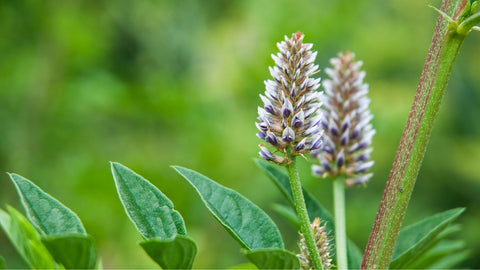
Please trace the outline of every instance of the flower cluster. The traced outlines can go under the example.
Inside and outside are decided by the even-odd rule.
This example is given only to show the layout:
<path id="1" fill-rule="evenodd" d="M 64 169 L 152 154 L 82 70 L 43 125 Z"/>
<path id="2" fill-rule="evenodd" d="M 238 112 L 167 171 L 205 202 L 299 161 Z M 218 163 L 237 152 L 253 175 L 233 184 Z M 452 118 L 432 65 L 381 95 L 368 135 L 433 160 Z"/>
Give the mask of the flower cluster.
<path id="1" fill-rule="evenodd" d="M 332 268 L 332 264 L 331 247 L 330 243 L 331 239 L 327 235 L 325 226 L 320 224 L 320 220 L 317 216 L 311 225 L 314 235 L 315 242 L 320 255 L 321 262 L 324 270 L 328 270 Z M 303 234 L 300 234 L 300 243 L 299 241 L 300 254 L 297 255 L 300 261 L 302 269 L 314 269 L 305 241 Z"/>
<path id="2" fill-rule="evenodd" d="M 375 161 L 370 161 L 371 145 L 372 138 L 375 133 L 370 122 L 373 117 L 368 108 L 370 100 L 367 96 L 369 86 L 362 81 L 367 73 L 359 70 L 362 65 L 362 61 L 355 62 L 353 53 L 347 52 L 343 54 L 339 54 L 337 58 L 330 59 L 334 69 L 327 68 L 325 71 L 330 78 L 322 83 L 326 94 L 322 96 L 324 110 L 321 125 L 325 132 L 322 148 L 311 153 L 319 160 L 320 165 L 313 165 L 312 170 L 315 175 L 324 177 L 329 176 L 335 177 L 339 175 L 346 176 L 346 186 L 364 184 L 372 177 L 372 173 L 367 173 Z"/>
<path id="3" fill-rule="evenodd" d="M 281 52 L 272 56 L 276 66 L 269 68 L 273 79 L 265 81 L 265 95 L 259 95 L 265 105 L 258 108 L 259 120 L 256 125 L 259 130 L 257 136 L 275 148 L 284 156 L 274 155 L 265 145 L 260 145 L 260 156 L 269 161 L 283 165 L 290 163 L 288 155 L 297 156 L 320 148 L 322 143 L 320 122 L 321 117 L 317 112 L 320 106 L 321 93 L 316 91 L 320 85 L 320 80 L 309 77 L 318 72 L 318 65 L 313 64 L 317 53 L 311 51 L 312 44 L 303 43 L 303 34 L 298 32 L 293 34 L 291 38 L 285 37 L 285 41 L 276 44 Z"/>

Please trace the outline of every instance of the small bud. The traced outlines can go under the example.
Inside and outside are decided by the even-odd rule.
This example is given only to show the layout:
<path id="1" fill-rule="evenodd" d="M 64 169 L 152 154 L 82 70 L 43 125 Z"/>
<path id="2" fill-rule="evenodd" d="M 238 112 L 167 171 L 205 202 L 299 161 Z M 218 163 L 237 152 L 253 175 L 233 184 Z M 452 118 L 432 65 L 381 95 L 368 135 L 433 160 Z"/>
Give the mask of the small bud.
<path id="1" fill-rule="evenodd" d="M 331 270 L 332 266 L 331 243 L 330 245 L 331 239 L 327 234 L 325 225 L 321 225 L 320 218 L 316 217 L 311 225 L 314 236 L 315 243 L 317 247 L 320 257 L 322 266 L 324 270 Z M 300 239 L 299 243 L 300 253 L 296 256 L 300 259 L 301 269 L 314 269 L 313 266 L 312 260 L 309 254 L 308 248 L 306 244 L 305 239 L 302 233 L 300 233 Z"/>
<path id="2" fill-rule="evenodd" d="M 287 126 L 284 130 L 282 136 L 282 140 L 287 143 L 293 142 L 295 139 L 295 134 L 293 130 L 289 127 Z"/>

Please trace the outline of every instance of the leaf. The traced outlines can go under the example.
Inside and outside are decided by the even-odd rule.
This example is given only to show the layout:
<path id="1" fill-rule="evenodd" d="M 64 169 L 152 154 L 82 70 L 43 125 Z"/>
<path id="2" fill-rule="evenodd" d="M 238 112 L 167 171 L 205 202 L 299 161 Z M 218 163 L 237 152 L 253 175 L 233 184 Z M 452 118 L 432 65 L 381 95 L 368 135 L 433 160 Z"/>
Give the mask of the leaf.
<path id="1" fill-rule="evenodd" d="M 183 219 L 179 213 L 173 209 L 173 203 L 159 190 L 147 180 L 130 169 L 120 163 L 112 162 L 111 167 L 117 190 L 120 199 L 128 216 L 134 224 L 144 239 L 149 239 L 154 238 L 169 239 L 174 238 L 177 234 L 186 235 L 186 230 Z"/>
<path id="2" fill-rule="evenodd" d="M 66 234 L 64 235 L 59 235 L 42 237 L 41 241 L 45 246 L 56 261 L 67 269 L 94 269 L 96 264 L 97 256 L 97 252 L 93 237 L 82 234 Z"/>
<path id="3" fill-rule="evenodd" d="M 259 168 L 263 170 L 280 190 L 289 202 L 292 208 L 295 208 L 288 175 L 277 166 L 260 159 L 255 159 L 255 161 L 259 167 Z M 311 221 L 318 217 L 324 222 L 325 222 L 326 230 L 331 237 L 331 243 L 334 244 L 335 240 L 334 217 L 309 193 L 303 189 L 303 193 L 305 200 L 307 210 Z M 355 269 L 359 269 L 362 261 L 362 251 L 357 247 L 353 241 L 347 239 L 347 259 L 349 268 Z M 334 255 L 333 254 L 335 260 L 335 253 Z"/>
<path id="4" fill-rule="evenodd" d="M 268 249 L 263 249 L 247 250 L 243 249 L 242 251 L 247 258 L 260 269 L 300 269 L 300 264 L 299 260 L 296 255 L 286 250 L 277 248 L 266 248 Z"/>
<path id="5" fill-rule="evenodd" d="M 284 246 L 280 233 L 277 227 L 270 217 L 257 206 L 234 190 L 225 187 L 217 183 L 203 175 L 192 170 L 177 166 L 172 167 L 181 175 L 196 189 L 206 206 L 213 215 L 242 246 L 248 249 L 271 248 L 283 248 Z"/>
<path id="6" fill-rule="evenodd" d="M 465 211 L 465 208 L 456 208 L 434 215 L 403 229 L 400 233 L 395 247 L 390 268 L 401 268 L 413 261 L 420 255 L 421 255 L 438 234 L 440 234 L 446 227 L 462 213 Z"/>
<path id="7" fill-rule="evenodd" d="M 360 269 L 362 260 L 363 258 L 363 254 L 360 249 L 356 246 L 354 242 L 347 238 L 347 260 L 349 269 Z M 331 243 L 334 243 L 334 238 L 332 238 Z"/>
<path id="8" fill-rule="evenodd" d="M 191 269 L 193 264 L 194 259 L 197 252 L 197 247 L 194 241 L 186 236 L 178 235 L 170 240 L 167 239 L 153 238 L 140 243 L 140 244 L 147 254 L 159 265 L 164 269 Z"/>
<path id="9" fill-rule="evenodd" d="M 408 265 L 408 269 L 425 269 L 432 267 L 430 266 L 443 260 L 447 257 L 465 249 L 466 245 L 464 241 L 460 240 L 445 240 L 440 242 L 431 249 L 424 254 L 414 262 Z"/>
<path id="10" fill-rule="evenodd" d="M 0 269 L 5 269 L 6 268 L 4 259 L 1 255 L 0 257 Z"/>
<path id="11" fill-rule="evenodd" d="M 464 261 L 470 256 L 470 251 L 466 250 L 466 251 L 459 252 L 454 254 L 451 254 L 430 266 L 432 270 L 433 269 L 450 269 Z"/>
<path id="12" fill-rule="evenodd" d="M 42 234 L 49 235 L 71 233 L 80 233 L 86 235 L 86 232 L 78 216 L 68 208 L 27 179 L 17 174 L 9 174 L 10 177 L 14 184 L 30 221 Z"/>
<path id="13" fill-rule="evenodd" d="M 250 263 L 243 263 L 245 264 L 236 265 L 228 268 L 228 270 L 233 270 L 250 269 L 258 269 L 254 264 Z"/>
<path id="14" fill-rule="evenodd" d="M 45 247 L 41 242 L 37 233 L 37 232 L 24 216 L 13 208 L 14 207 L 7 206 L 8 213 L 0 209 L 0 224 L 1 226 L 12 243 L 21 256 L 30 267 L 34 269 L 49 269 L 56 268 L 56 266 L 53 259 Z"/>

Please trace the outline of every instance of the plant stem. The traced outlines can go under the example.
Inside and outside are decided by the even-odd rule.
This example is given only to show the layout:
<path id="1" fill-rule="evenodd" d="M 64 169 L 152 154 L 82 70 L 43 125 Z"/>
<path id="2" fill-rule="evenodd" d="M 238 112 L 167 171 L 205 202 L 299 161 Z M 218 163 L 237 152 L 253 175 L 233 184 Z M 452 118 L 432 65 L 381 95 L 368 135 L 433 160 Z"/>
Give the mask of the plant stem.
<path id="1" fill-rule="evenodd" d="M 346 235 L 345 205 L 345 190 L 344 177 L 340 176 L 333 180 L 334 203 L 335 225 L 335 234 L 336 254 L 338 269 L 343 270 L 348 269 L 347 258 Z"/>
<path id="2" fill-rule="evenodd" d="M 460 34 L 454 29 L 449 29 L 446 20 L 439 15 L 432 41 L 416 94 L 386 186 L 365 252 L 361 269 L 386 269 L 389 265 L 400 229 L 416 180 L 434 124 L 454 64 L 466 34 Z M 441 9 L 455 20 L 465 7 L 467 0 L 444 0 Z"/>
<path id="3" fill-rule="evenodd" d="M 298 170 L 296 163 L 296 157 L 289 155 L 289 158 L 292 162 L 286 166 L 288 172 L 295 205 L 296 212 L 299 220 L 300 226 L 301 231 L 304 237 L 314 268 L 318 270 L 323 270 L 323 266 L 321 262 L 321 258 L 316 245 L 313 232 L 310 225 L 310 221 L 306 207 L 299 175 Z"/>

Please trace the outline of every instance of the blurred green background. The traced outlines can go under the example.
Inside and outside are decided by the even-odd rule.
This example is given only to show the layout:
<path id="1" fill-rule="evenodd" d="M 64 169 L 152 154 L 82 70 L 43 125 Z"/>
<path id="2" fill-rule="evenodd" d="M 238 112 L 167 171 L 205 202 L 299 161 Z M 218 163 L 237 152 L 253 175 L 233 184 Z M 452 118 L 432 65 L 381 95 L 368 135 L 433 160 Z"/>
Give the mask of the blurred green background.
<path id="1" fill-rule="evenodd" d="M 157 267 L 137 245 L 141 238 L 124 213 L 115 190 L 108 161 L 121 162 L 146 177 L 171 198 L 185 219 L 190 236 L 197 241 L 200 250 L 194 265 L 198 268 L 223 268 L 247 261 L 239 252 L 239 247 L 206 210 L 194 190 L 168 166 L 174 164 L 192 168 L 243 194 L 267 211 L 277 221 L 290 249 L 296 249 L 296 231 L 271 210 L 272 203 L 282 202 L 282 195 L 252 162 L 258 152 L 255 121 L 260 100 L 257 95 L 264 91 L 263 80 L 270 77 L 267 67 L 274 64 L 269 55 L 277 51 L 275 43 L 296 31 L 302 31 L 318 52 L 317 63 L 323 69 L 329 65 L 328 60 L 340 51 L 351 50 L 363 61 L 372 100 L 373 124 L 377 132 L 373 142 L 374 176 L 367 188 L 354 188 L 347 191 L 347 227 L 349 235 L 364 249 L 417 85 L 432 35 L 437 14 L 428 5 L 440 6 L 440 1 L 396 0 L 331 1 L 201 0 L 167 1 L 0 1 L 0 172 L 17 172 L 32 180 L 79 214 L 88 232 L 97 239 L 100 254 L 105 268 L 153 268 Z M 463 267 L 480 268 L 480 69 L 480 33 L 474 32 L 466 40 L 455 67 L 404 224 L 409 224 L 437 212 L 460 206 L 469 208 L 459 221 L 464 226 L 459 237 L 464 238 L 472 254 Z M 306 186 L 331 210 L 331 183 L 312 178 L 307 162 L 302 161 L 301 174 Z M 0 207 L 9 204 L 21 208 L 13 185 L 4 173 L 0 178 Z M 0 255 L 5 256 L 8 268 L 25 267 L 3 232 L 0 232 Z"/>

